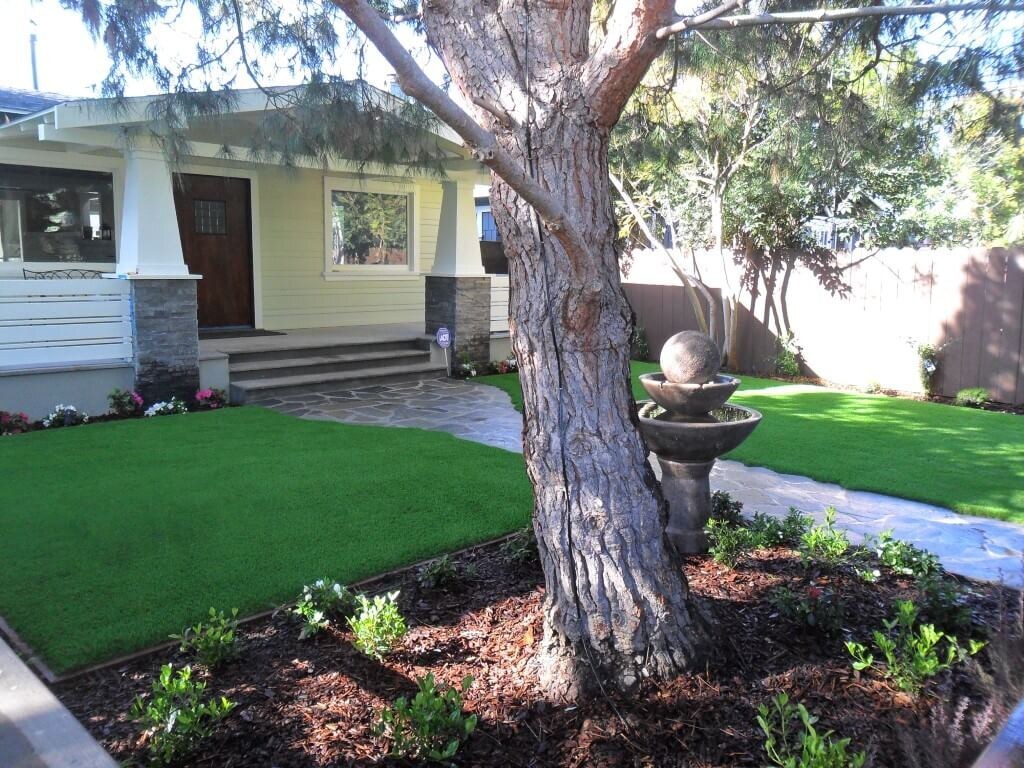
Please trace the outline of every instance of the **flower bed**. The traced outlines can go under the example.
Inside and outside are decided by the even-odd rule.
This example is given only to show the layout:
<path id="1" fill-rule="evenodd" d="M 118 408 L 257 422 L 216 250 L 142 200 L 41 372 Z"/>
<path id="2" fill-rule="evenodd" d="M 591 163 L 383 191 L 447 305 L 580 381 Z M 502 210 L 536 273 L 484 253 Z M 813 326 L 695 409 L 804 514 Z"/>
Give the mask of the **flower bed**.
<path id="1" fill-rule="evenodd" d="M 286 610 L 240 627 L 240 656 L 212 674 L 196 667 L 214 697 L 224 696 L 235 704 L 231 713 L 197 749 L 187 764 L 253 764 L 281 766 L 378 764 L 394 744 L 379 727 L 383 711 L 399 696 L 413 697 L 429 673 L 441 688 L 460 692 L 459 704 L 475 726 L 454 759 L 459 765 L 586 766 L 724 766 L 769 764 L 766 733 L 757 722 L 759 705 L 770 729 L 785 692 L 790 700 L 783 708 L 795 718 L 797 702 L 818 717 L 817 734 L 833 731 L 832 741 L 849 738 L 849 755 L 866 750 L 870 766 L 906 766 L 917 753 L 922 765 L 969 765 L 977 750 L 972 734 L 985 741 L 997 729 L 1022 681 L 1021 644 L 1004 617 L 1017 609 L 1016 598 L 996 587 L 967 584 L 961 600 L 973 617 L 970 633 L 997 639 L 976 657 L 987 668 L 994 657 L 1009 664 L 1013 681 L 980 677 L 972 660 L 930 679 L 922 695 L 909 694 L 873 669 L 855 670 L 845 641 L 870 643 L 873 632 L 884 626 L 898 600 L 916 598 L 916 584 L 879 563 L 880 579 L 869 584 L 852 568 L 806 567 L 797 551 L 781 548 L 755 550 L 732 570 L 705 556 L 689 558 L 684 567 L 692 589 L 716 629 L 705 666 L 665 684 L 646 683 L 636 694 L 569 705 L 546 701 L 531 664 L 542 637 L 541 580 L 537 564 L 521 544 L 483 548 L 450 560 L 460 577 L 445 588 L 429 588 L 415 571 L 371 585 L 376 594 L 400 588 L 399 604 L 411 630 L 381 662 L 355 650 L 353 632 L 337 621 L 307 640 L 299 640 L 299 620 Z M 58 684 L 55 692 L 118 760 L 145 759 L 146 740 L 124 716 L 137 695 L 148 693 L 163 664 L 184 665 L 189 659 L 174 649 Z M 807 631 L 806 615 L 780 616 L 779 589 L 817 601 L 824 594 L 842 595 L 846 616 L 837 635 Z M 790 734 L 801 732 L 800 720 L 793 719 Z M 773 750 L 782 749 L 776 732 Z"/>

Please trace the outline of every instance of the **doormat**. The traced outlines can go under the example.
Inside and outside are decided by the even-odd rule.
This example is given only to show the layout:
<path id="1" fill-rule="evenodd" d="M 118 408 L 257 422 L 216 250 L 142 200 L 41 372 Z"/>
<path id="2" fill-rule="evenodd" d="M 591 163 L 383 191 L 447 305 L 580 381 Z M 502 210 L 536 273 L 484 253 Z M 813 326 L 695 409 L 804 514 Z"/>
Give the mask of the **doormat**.
<path id="1" fill-rule="evenodd" d="M 216 329 L 212 330 L 199 330 L 199 337 L 201 340 L 214 339 L 221 339 L 244 338 L 266 336 L 275 336 L 286 335 L 282 332 L 277 332 L 264 330 L 242 329 Z"/>

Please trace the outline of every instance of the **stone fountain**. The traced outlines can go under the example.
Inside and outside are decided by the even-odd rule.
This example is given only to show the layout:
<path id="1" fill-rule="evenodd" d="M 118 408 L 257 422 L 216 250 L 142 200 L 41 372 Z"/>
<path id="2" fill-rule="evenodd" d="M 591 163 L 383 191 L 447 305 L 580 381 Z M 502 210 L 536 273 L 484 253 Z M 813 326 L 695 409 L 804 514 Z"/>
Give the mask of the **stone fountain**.
<path id="1" fill-rule="evenodd" d="M 740 379 L 720 374 L 721 354 L 712 338 L 695 331 L 684 331 L 670 338 L 663 347 L 660 358 L 662 373 L 640 375 L 641 384 L 652 399 L 639 403 L 640 427 L 648 448 L 656 454 L 662 470 L 662 488 L 669 505 L 667 532 L 678 552 L 685 554 L 706 552 L 708 543 L 703 530 L 711 515 L 709 475 L 717 457 L 738 447 L 755 429 L 762 417 L 758 411 L 726 402 L 740 384 Z"/>

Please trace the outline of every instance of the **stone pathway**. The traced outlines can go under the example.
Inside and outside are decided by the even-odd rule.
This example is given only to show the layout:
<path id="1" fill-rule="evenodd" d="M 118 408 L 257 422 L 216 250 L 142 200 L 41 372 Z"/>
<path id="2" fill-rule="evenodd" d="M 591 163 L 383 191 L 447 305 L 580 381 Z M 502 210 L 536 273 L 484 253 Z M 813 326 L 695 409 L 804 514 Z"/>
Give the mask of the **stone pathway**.
<path id="1" fill-rule="evenodd" d="M 792 505 L 821 521 L 827 506 L 836 508 L 838 524 L 857 539 L 892 528 L 894 535 L 937 553 L 949 571 L 980 580 L 998 581 L 1024 588 L 1024 526 L 957 514 L 940 507 L 872 493 L 852 491 L 799 476 L 783 475 L 764 468 L 750 467 L 731 461 L 719 461 L 712 472 L 711 483 L 714 490 L 724 490 L 743 503 L 747 510 L 784 516 Z M 512 451 L 521 451 L 521 418 L 505 392 L 492 386 L 444 379 L 284 397 L 259 403 L 298 417 L 385 426 L 413 427 L 450 432 L 456 436 Z"/>
<path id="2" fill-rule="evenodd" d="M 409 427 L 448 432 L 458 437 L 515 452 L 521 452 L 522 419 L 505 392 L 495 387 L 447 379 L 436 379 L 352 389 L 329 390 L 262 400 L 254 404 L 303 418 L 382 426 Z"/>

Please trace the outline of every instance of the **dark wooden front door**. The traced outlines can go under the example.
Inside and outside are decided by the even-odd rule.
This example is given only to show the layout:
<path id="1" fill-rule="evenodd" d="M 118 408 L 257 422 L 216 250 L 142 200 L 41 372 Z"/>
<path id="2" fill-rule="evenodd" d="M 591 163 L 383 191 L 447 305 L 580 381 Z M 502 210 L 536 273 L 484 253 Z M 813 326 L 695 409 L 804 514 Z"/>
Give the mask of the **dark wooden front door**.
<path id="1" fill-rule="evenodd" d="M 198 322 L 200 327 L 253 326 L 253 269 L 252 264 L 250 182 L 246 179 L 176 173 L 174 195 L 184 259 L 191 273 L 203 275 L 198 282 Z"/>

